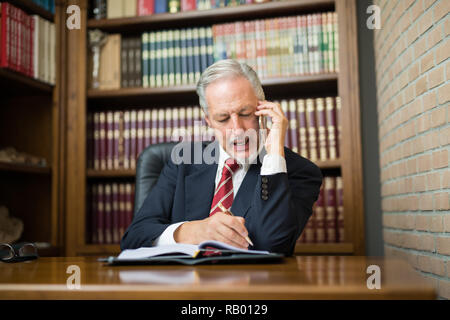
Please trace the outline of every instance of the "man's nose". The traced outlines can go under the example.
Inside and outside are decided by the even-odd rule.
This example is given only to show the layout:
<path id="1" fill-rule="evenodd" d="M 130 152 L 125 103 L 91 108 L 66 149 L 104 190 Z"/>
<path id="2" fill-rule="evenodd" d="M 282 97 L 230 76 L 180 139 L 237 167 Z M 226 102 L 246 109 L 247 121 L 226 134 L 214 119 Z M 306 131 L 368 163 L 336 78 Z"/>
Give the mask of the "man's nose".
<path id="1" fill-rule="evenodd" d="M 244 131 L 244 129 L 242 121 L 238 115 L 232 113 L 231 118 L 232 129 L 235 134 L 243 133 Z"/>

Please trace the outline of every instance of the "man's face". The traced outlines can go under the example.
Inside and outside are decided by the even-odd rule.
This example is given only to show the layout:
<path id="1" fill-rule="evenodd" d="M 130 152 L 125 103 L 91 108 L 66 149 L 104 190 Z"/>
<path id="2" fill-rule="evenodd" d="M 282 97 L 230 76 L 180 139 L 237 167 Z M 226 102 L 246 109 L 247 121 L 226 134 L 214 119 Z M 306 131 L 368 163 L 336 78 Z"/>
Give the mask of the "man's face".
<path id="1" fill-rule="evenodd" d="M 208 107 L 208 115 L 205 119 L 209 126 L 214 129 L 215 135 L 223 148 L 228 154 L 234 158 L 243 161 L 248 159 L 250 155 L 254 155 L 258 147 L 258 129 L 259 131 L 258 117 L 254 114 L 258 104 L 258 100 L 250 83 L 245 77 L 234 77 L 219 80 L 210 84 L 206 89 L 205 96 Z"/>

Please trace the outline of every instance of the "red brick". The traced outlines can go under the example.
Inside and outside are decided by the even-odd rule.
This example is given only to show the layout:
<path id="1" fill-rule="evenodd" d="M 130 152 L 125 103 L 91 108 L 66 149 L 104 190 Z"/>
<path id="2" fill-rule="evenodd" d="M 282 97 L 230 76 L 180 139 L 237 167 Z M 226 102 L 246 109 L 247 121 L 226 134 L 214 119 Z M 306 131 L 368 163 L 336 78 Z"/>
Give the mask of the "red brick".
<path id="1" fill-rule="evenodd" d="M 429 231 L 431 227 L 431 216 L 427 215 L 417 215 L 415 218 L 415 229 L 419 231 Z"/>
<path id="2" fill-rule="evenodd" d="M 436 64 L 440 64 L 443 61 L 447 59 L 450 55 L 450 42 L 448 41 L 444 41 L 442 44 L 437 47 L 436 54 Z"/>
<path id="3" fill-rule="evenodd" d="M 429 32 L 428 37 L 428 48 L 430 49 L 432 48 L 443 39 L 441 26 L 438 26 Z"/>
<path id="4" fill-rule="evenodd" d="M 426 175 L 422 175 L 418 176 L 415 176 L 413 179 L 414 191 L 417 192 L 421 192 L 426 191 Z"/>
<path id="5" fill-rule="evenodd" d="M 421 270 L 428 273 L 431 273 L 442 276 L 445 276 L 446 271 L 445 270 L 445 261 L 442 259 L 435 257 L 423 255 L 419 255 L 418 258 L 417 267 Z"/>
<path id="6" fill-rule="evenodd" d="M 434 194 L 435 209 L 438 210 L 449 210 L 450 208 L 450 196 L 448 192 L 440 192 L 442 193 L 438 193 Z"/>
<path id="7" fill-rule="evenodd" d="M 439 289 L 438 294 L 440 298 L 450 299 L 450 281 L 439 279 Z"/>
<path id="8" fill-rule="evenodd" d="M 420 59 L 421 67 L 421 74 L 423 74 L 430 69 L 435 65 L 434 60 L 434 51 L 431 51 L 426 54 Z"/>
<path id="9" fill-rule="evenodd" d="M 448 150 L 444 149 L 446 150 L 439 150 L 432 153 L 433 163 L 433 168 L 437 169 L 440 168 L 448 167 Z"/>
<path id="10" fill-rule="evenodd" d="M 446 214 L 448 215 L 444 215 L 443 218 L 444 221 L 443 222 L 444 232 L 450 232 L 450 215 Z M 450 268 L 450 265 L 449 266 Z"/>
<path id="11" fill-rule="evenodd" d="M 431 227 L 429 230 L 429 231 L 434 232 L 444 232 L 443 217 L 442 215 L 434 215 L 432 216 L 431 217 Z"/>
<path id="12" fill-rule="evenodd" d="M 446 124 L 446 110 L 444 107 L 440 107 L 431 111 L 431 127 L 435 128 L 436 127 L 443 125 L 445 122 Z"/>
<path id="13" fill-rule="evenodd" d="M 422 99 L 424 112 L 435 107 L 437 104 L 436 98 L 437 96 L 435 91 L 431 92 L 427 92 L 427 93 L 423 95 Z"/>
<path id="14" fill-rule="evenodd" d="M 448 83 L 443 86 L 441 86 L 438 90 L 438 100 L 439 104 L 443 104 L 449 101 L 450 99 L 450 83 Z"/>
<path id="15" fill-rule="evenodd" d="M 419 28 L 419 34 L 421 35 L 430 28 L 433 24 L 433 13 L 430 9 L 429 11 L 425 12 L 420 18 L 418 22 Z"/>
<path id="16" fill-rule="evenodd" d="M 418 250 L 422 250 L 431 252 L 435 252 L 434 238 L 432 235 L 426 234 L 421 234 L 418 238 L 418 243 L 416 247 L 412 246 L 412 248 L 414 248 Z"/>
<path id="17" fill-rule="evenodd" d="M 446 16 L 449 11 L 450 13 L 450 1 L 446 0 L 440 0 L 442 1 L 438 1 L 435 7 L 433 8 L 434 12 L 434 22 L 437 22 L 445 16 Z"/>
<path id="18" fill-rule="evenodd" d="M 420 195 L 419 206 L 420 210 L 433 210 L 433 195 L 431 194 L 422 194 Z"/>
<path id="19" fill-rule="evenodd" d="M 441 179 L 441 173 L 439 172 L 434 172 L 432 173 L 428 173 L 427 176 L 427 191 L 440 189 L 441 185 L 440 181 Z"/>
<path id="20" fill-rule="evenodd" d="M 417 0 L 411 8 L 410 14 L 411 24 L 421 15 L 423 11 L 423 7 L 421 2 Z"/>
<path id="21" fill-rule="evenodd" d="M 420 96 L 422 93 L 426 92 L 427 88 L 427 77 L 425 76 L 423 76 L 417 80 L 415 87 L 416 96 Z"/>

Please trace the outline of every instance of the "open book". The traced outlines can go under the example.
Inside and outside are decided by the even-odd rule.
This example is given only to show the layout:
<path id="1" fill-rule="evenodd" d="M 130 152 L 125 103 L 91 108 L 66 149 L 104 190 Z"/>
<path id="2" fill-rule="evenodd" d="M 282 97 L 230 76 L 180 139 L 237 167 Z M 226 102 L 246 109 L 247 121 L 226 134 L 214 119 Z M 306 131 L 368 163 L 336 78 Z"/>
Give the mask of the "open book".
<path id="1" fill-rule="evenodd" d="M 190 265 L 204 263 L 248 263 L 260 261 L 274 261 L 282 259 L 283 255 L 266 251 L 254 250 L 248 250 L 235 247 L 219 241 L 209 240 L 203 242 L 198 245 L 186 244 L 182 244 L 164 245 L 152 247 L 144 247 L 136 249 L 129 249 L 125 250 L 117 257 L 110 257 L 99 260 L 106 262 L 111 265 L 137 264 L 180 263 Z"/>

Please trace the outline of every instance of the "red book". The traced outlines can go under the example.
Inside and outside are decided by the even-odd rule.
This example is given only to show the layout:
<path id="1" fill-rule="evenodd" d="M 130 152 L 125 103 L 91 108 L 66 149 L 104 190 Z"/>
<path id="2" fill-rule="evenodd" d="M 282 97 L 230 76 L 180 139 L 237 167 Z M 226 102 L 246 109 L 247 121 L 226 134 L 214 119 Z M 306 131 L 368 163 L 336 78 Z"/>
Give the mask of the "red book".
<path id="1" fill-rule="evenodd" d="M 29 73 L 30 77 L 34 77 L 35 70 L 34 59 L 34 53 L 36 46 L 34 42 L 35 24 L 35 19 L 31 16 L 29 16 L 30 35 L 29 40 L 30 45 L 29 60 L 29 64 L 30 68 L 29 69 Z"/>
<path id="2" fill-rule="evenodd" d="M 102 184 L 98 184 L 97 187 L 98 191 L 97 192 L 98 199 L 97 206 L 97 221 L 96 225 L 97 229 L 97 239 L 99 244 L 105 244 L 104 229 L 105 226 L 104 221 L 104 185 Z"/>
<path id="3" fill-rule="evenodd" d="M 185 11 L 196 10 L 196 0 L 181 0 L 181 11 Z"/>
<path id="4" fill-rule="evenodd" d="M 143 149 L 144 149 L 150 145 L 151 141 L 151 110 L 145 110 L 144 117 L 144 142 Z"/>
<path id="5" fill-rule="evenodd" d="M 118 194 L 119 200 L 119 232 L 120 238 L 122 238 L 127 226 L 126 219 L 126 191 L 125 184 L 120 182 L 119 187 L 119 196 Z"/>
<path id="6" fill-rule="evenodd" d="M 87 162 L 87 167 L 90 168 L 94 168 L 94 152 L 93 154 L 94 146 L 94 138 L 93 140 L 94 130 L 93 119 L 94 115 L 92 113 L 88 113 L 86 118 L 87 124 L 86 122 L 87 130 L 86 136 L 87 142 L 87 148 L 86 152 Z"/>
<path id="7" fill-rule="evenodd" d="M 93 116 L 93 142 L 94 146 L 93 151 L 93 167 L 96 171 L 100 169 L 100 113 L 96 112 Z"/>
<path id="8" fill-rule="evenodd" d="M 105 243 L 110 244 L 112 244 L 112 225 L 111 198 L 111 184 L 105 184 L 104 190 L 105 194 L 104 199 L 104 225 Z"/>
<path id="9" fill-rule="evenodd" d="M 177 142 L 181 141 L 180 140 L 180 138 L 181 130 L 180 132 L 179 113 L 179 108 L 177 107 L 173 108 L 172 109 L 172 120 L 173 132 L 172 130 L 174 140 L 172 141 Z"/>
<path id="10" fill-rule="evenodd" d="M 336 146 L 337 156 L 339 159 L 340 155 L 340 149 L 342 134 L 341 114 L 341 99 L 340 97 L 336 97 L 335 100 L 336 116 L 337 122 L 336 120 L 337 128 L 337 133 Z"/>
<path id="11" fill-rule="evenodd" d="M 133 198 L 134 200 L 133 193 L 133 188 L 131 183 L 127 183 L 126 186 L 126 197 L 125 206 L 126 214 L 125 216 L 126 228 L 131 224 L 133 216 Z"/>
<path id="12" fill-rule="evenodd" d="M 0 3 L 1 7 L 0 15 L 0 67 L 11 67 L 10 59 L 11 60 L 11 14 L 11 5 L 7 2 Z"/>
<path id="13" fill-rule="evenodd" d="M 289 130 L 290 134 L 288 135 L 290 136 L 291 148 L 295 153 L 299 153 L 299 133 L 297 119 L 297 114 L 296 101 L 292 98 L 289 102 L 288 110 Z"/>
<path id="14" fill-rule="evenodd" d="M 119 244 L 120 242 L 119 225 L 119 217 L 120 213 L 119 208 L 119 188 L 117 183 L 113 183 L 111 187 L 111 192 L 112 192 L 111 196 L 112 200 L 111 210 L 112 222 L 112 240 L 114 244 Z"/>
<path id="15" fill-rule="evenodd" d="M 316 104 L 316 113 L 317 125 L 318 133 L 317 131 L 318 137 L 319 159 L 323 161 L 328 159 L 327 148 L 327 140 L 326 123 L 326 119 L 325 102 L 323 98 L 317 98 L 315 102 Z"/>
<path id="16" fill-rule="evenodd" d="M 336 179 L 336 192 L 337 214 L 337 241 L 340 242 L 344 242 L 344 212 L 343 201 L 344 203 L 343 194 L 343 186 L 342 177 L 338 176 Z"/>
<path id="17" fill-rule="evenodd" d="M 314 238 L 316 243 L 322 243 L 326 241 L 326 224 L 325 217 L 324 194 L 324 188 L 321 188 L 319 194 L 318 199 L 315 204 L 314 209 L 314 222 L 315 236 Z"/>
<path id="18" fill-rule="evenodd" d="M 130 169 L 130 111 L 126 111 L 124 112 L 123 131 L 123 168 L 126 169 Z"/>
<path id="19" fill-rule="evenodd" d="M 137 113 L 137 123 L 136 142 L 135 159 L 138 159 L 139 154 L 141 153 L 144 147 L 144 122 L 145 120 L 144 115 L 144 111 L 140 109 Z"/>
<path id="20" fill-rule="evenodd" d="M 16 64 L 16 71 L 23 73 L 23 34 L 24 36 L 23 27 L 22 12 L 23 11 L 18 8 L 13 7 L 14 12 L 15 10 L 16 28 L 16 59 L 17 57 Z"/>
<path id="21" fill-rule="evenodd" d="M 100 147 L 99 158 L 100 169 L 102 170 L 106 170 L 107 168 L 107 159 L 106 161 L 107 153 L 107 142 L 106 129 L 107 131 L 106 113 L 104 112 L 100 112 L 99 127 L 100 127 L 99 138 L 99 143 Z"/>
<path id="22" fill-rule="evenodd" d="M 318 160 L 317 139 L 317 126 L 315 110 L 314 101 L 313 99 L 306 99 L 306 117 L 308 137 L 309 153 L 309 159 L 314 162 Z"/>
<path id="23" fill-rule="evenodd" d="M 113 115 L 113 131 L 114 129 L 113 136 L 113 169 L 118 169 L 120 168 L 120 164 L 121 142 L 120 132 L 121 112 L 119 111 L 115 111 Z"/>
<path id="24" fill-rule="evenodd" d="M 98 234 L 97 230 L 98 230 L 97 226 L 98 218 L 98 205 L 99 201 L 98 194 L 98 189 L 97 185 L 93 185 L 91 188 L 91 220 L 90 218 L 91 222 L 89 233 L 90 232 L 91 243 L 93 244 L 97 244 L 98 242 Z"/>
<path id="25" fill-rule="evenodd" d="M 165 108 L 165 142 L 171 142 L 172 133 L 173 129 L 172 118 L 172 112 L 171 108 L 167 108 L 166 110 Z"/>
<path id="26" fill-rule="evenodd" d="M 297 102 L 297 116 L 299 131 L 298 130 L 299 138 L 299 152 L 302 157 L 307 158 L 308 158 L 307 130 L 306 113 L 306 101 L 303 99 L 298 99 Z"/>
<path id="27" fill-rule="evenodd" d="M 136 142 L 137 134 L 137 114 L 136 110 L 132 110 L 130 113 L 130 128 L 129 143 L 130 147 L 129 152 L 130 169 L 135 169 L 136 163 L 136 150 L 137 146 Z"/>
<path id="28" fill-rule="evenodd" d="M 155 0 L 137 0 L 137 15 L 140 16 L 150 15 L 154 13 L 154 2 Z"/>
<path id="29" fill-rule="evenodd" d="M 106 167 L 109 171 L 113 169 L 114 147 L 114 116 L 112 111 L 108 111 L 106 114 L 106 119 L 107 123 L 106 128 L 106 139 L 107 143 L 106 150 Z"/>
<path id="30" fill-rule="evenodd" d="M 337 159 L 337 143 L 336 139 L 337 135 L 336 118 L 336 111 L 334 102 L 332 97 L 328 97 L 325 99 L 326 103 L 326 121 L 327 133 L 328 147 L 329 159 Z"/>
<path id="31" fill-rule="evenodd" d="M 337 237 L 336 232 L 337 222 L 336 199 L 336 192 L 335 177 L 324 177 L 325 199 L 325 208 L 326 212 L 325 216 L 326 224 L 326 236 L 327 242 L 332 243 L 337 242 Z"/>
<path id="32" fill-rule="evenodd" d="M 183 141 L 187 139 L 187 135 L 186 130 L 187 126 L 186 121 L 186 107 L 181 107 L 179 110 L 179 121 L 180 137 Z"/>
<path id="33" fill-rule="evenodd" d="M 153 109 L 151 112 L 151 138 L 150 140 L 151 144 L 157 144 L 158 142 L 158 111 L 157 109 Z"/>

